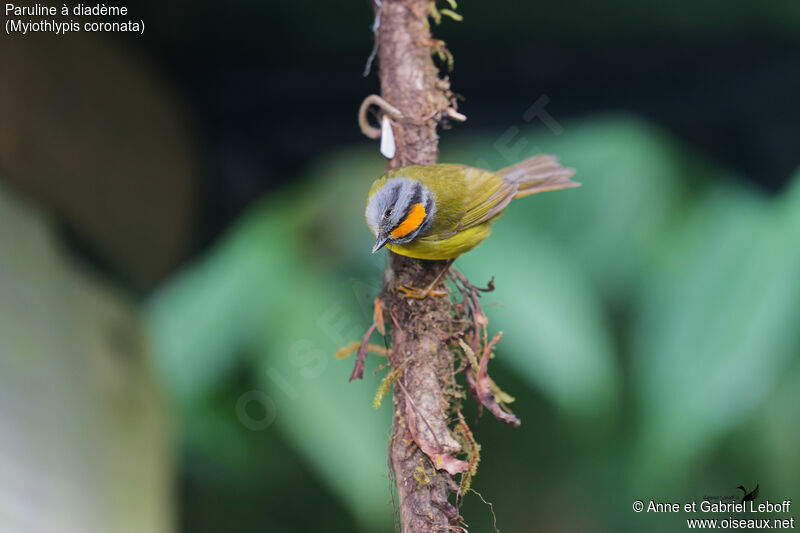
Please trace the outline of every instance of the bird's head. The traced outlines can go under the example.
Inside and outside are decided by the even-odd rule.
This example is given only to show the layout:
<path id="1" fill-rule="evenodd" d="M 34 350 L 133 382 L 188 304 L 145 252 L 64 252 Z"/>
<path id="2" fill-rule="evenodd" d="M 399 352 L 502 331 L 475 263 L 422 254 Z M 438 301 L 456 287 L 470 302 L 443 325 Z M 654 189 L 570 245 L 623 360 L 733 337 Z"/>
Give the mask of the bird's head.
<path id="1" fill-rule="evenodd" d="M 420 181 L 405 177 L 394 177 L 387 180 L 369 199 L 365 214 L 368 225 L 377 239 L 372 250 L 373 254 L 387 244 L 403 244 L 411 241 L 428 228 L 432 221 L 436 210 L 436 206 L 433 195 Z"/>

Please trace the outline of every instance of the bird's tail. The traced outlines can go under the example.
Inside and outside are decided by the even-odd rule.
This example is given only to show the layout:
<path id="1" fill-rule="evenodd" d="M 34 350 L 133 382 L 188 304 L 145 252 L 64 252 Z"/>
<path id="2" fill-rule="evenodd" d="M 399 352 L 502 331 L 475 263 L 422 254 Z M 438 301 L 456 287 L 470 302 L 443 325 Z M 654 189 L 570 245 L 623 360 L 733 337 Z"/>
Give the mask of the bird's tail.
<path id="1" fill-rule="evenodd" d="M 542 192 L 577 187 L 581 184 L 568 179 L 575 174 L 574 169 L 561 166 L 553 155 L 540 154 L 529 158 L 512 166 L 496 171 L 504 178 L 517 184 L 518 188 L 515 199 Z"/>

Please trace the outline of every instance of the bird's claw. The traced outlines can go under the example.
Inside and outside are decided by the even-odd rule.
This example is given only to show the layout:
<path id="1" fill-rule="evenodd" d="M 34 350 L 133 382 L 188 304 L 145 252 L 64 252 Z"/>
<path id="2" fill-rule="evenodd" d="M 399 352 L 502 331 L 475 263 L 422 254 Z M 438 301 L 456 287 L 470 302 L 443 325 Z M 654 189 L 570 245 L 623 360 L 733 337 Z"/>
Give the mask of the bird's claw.
<path id="1" fill-rule="evenodd" d="M 397 289 L 403 292 L 406 298 L 419 299 L 423 299 L 429 296 L 446 296 L 448 292 L 439 290 L 434 290 L 432 286 L 422 289 L 400 285 Z"/>

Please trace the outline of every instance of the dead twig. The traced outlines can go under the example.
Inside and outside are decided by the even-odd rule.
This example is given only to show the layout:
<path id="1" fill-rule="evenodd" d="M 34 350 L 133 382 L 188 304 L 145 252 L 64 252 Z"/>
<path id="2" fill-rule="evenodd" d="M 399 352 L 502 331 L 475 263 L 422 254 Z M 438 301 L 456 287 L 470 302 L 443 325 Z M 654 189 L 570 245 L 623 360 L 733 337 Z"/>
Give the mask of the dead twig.
<path id="1" fill-rule="evenodd" d="M 502 336 L 502 332 L 498 332 L 489 343 L 485 345 L 483 355 L 481 359 L 476 382 L 478 396 L 482 404 L 500 420 L 510 425 L 517 426 L 521 424 L 520 420 L 514 415 L 505 411 L 501 408 L 491 390 L 491 381 L 488 376 L 488 362 L 493 348 Z"/>

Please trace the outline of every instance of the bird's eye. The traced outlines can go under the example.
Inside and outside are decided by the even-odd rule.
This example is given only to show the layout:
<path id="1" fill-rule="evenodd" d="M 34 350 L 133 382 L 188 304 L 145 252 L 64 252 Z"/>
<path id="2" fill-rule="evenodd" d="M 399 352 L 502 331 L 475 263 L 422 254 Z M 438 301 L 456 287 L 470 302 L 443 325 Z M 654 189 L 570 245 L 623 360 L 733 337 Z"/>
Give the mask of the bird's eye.
<path id="1" fill-rule="evenodd" d="M 392 210 L 391 208 L 390 208 L 386 210 L 384 214 L 384 218 L 389 218 L 391 216 Z"/>

